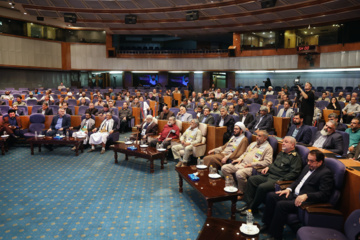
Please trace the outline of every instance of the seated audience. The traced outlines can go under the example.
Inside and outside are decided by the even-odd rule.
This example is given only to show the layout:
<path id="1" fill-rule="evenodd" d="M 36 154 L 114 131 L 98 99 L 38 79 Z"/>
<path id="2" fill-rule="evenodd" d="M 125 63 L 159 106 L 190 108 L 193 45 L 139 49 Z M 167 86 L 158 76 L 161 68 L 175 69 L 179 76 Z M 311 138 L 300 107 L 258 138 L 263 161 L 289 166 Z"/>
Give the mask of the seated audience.
<path id="1" fill-rule="evenodd" d="M 22 101 L 22 99 L 19 95 L 17 98 L 16 96 L 16 100 L 17 101 L 13 102 L 13 107 L 14 105 L 21 106 L 26 106 L 26 103 Z"/>
<path id="2" fill-rule="evenodd" d="M 355 97 L 351 97 L 351 102 L 344 107 L 343 110 L 343 122 L 349 124 L 354 117 L 359 113 L 360 113 L 360 106 L 357 102 L 356 104 L 356 99 Z"/>
<path id="3" fill-rule="evenodd" d="M 65 96 L 65 101 L 68 101 L 70 99 L 77 99 L 73 96 L 72 92 L 69 91 L 67 94 L 66 98 Z"/>
<path id="4" fill-rule="evenodd" d="M 242 208 L 238 209 L 241 215 L 246 215 L 248 209 L 251 209 L 253 213 L 257 213 L 259 205 L 263 202 L 266 197 L 267 193 L 274 191 L 274 186 L 277 181 L 292 181 L 296 179 L 299 175 L 302 169 L 302 161 L 301 156 L 295 151 L 296 139 L 290 136 L 286 136 L 283 140 L 282 145 L 282 152 L 278 153 L 276 159 L 267 167 L 262 170 L 260 175 L 250 176 L 247 182 L 246 189 L 243 200 L 246 204 Z"/>
<path id="5" fill-rule="evenodd" d="M 180 144 L 175 145 L 171 147 L 173 155 L 175 160 L 179 160 L 179 161 L 176 166 L 177 167 L 182 167 L 187 166 L 187 164 L 193 151 L 193 145 L 199 143 L 201 143 L 202 135 L 202 134 L 199 128 L 199 122 L 197 119 L 193 119 L 192 118 L 190 127 L 188 128 L 180 138 Z M 184 155 L 182 159 L 181 160 L 180 151 L 184 149 Z"/>
<path id="6" fill-rule="evenodd" d="M 63 107 L 63 102 L 64 104 L 65 100 L 64 96 L 60 96 L 59 101 L 54 104 L 60 106 L 58 107 Z"/>
<path id="7" fill-rule="evenodd" d="M 253 100 L 255 104 L 256 103 L 262 105 L 263 101 L 262 103 L 262 99 L 259 98 L 259 94 L 257 93 L 255 93 L 254 96 Z"/>
<path id="8" fill-rule="evenodd" d="M 242 112 L 242 108 L 247 105 L 245 104 L 244 99 L 240 98 L 239 98 L 237 102 L 237 105 L 235 107 L 235 112 L 240 113 Z"/>
<path id="9" fill-rule="evenodd" d="M 3 124 L 1 130 L 0 129 L 1 132 L 6 131 L 7 135 L 9 135 L 13 138 L 16 139 L 20 137 L 18 136 L 22 136 L 21 128 L 22 128 L 21 120 L 19 116 L 16 116 L 15 111 L 16 110 L 11 109 L 9 110 L 8 111 L 8 115 L 3 117 Z"/>
<path id="10" fill-rule="evenodd" d="M 62 81 L 58 87 L 59 92 L 60 91 L 64 89 L 65 88 L 66 90 L 66 88 L 63 83 Z"/>
<path id="11" fill-rule="evenodd" d="M 265 95 L 274 95 L 273 87 L 271 86 L 269 86 L 267 91 L 266 91 Z"/>
<path id="12" fill-rule="evenodd" d="M 220 114 L 220 111 L 218 107 L 219 106 L 217 102 L 214 102 L 212 107 L 212 111 L 209 113 Z"/>
<path id="13" fill-rule="evenodd" d="M 297 142 L 306 144 L 310 144 L 312 137 L 312 132 L 309 126 L 304 124 L 303 125 L 304 117 L 303 113 L 295 113 L 293 119 L 293 124 L 289 129 L 286 135 L 289 136 L 291 136 L 295 138 Z"/>
<path id="14" fill-rule="evenodd" d="M 205 107 L 203 111 L 203 114 L 200 115 L 199 120 L 200 123 L 206 123 L 204 124 L 214 125 L 214 121 L 215 121 L 213 116 L 210 113 L 210 108 L 206 107 Z"/>
<path id="15" fill-rule="evenodd" d="M 235 122 L 233 117 L 229 115 L 226 108 L 222 107 L 220 110 L 220 116 L 215 123 L 215 126 L 218 127 L 227 127 L 227 130 L 225 134 L 224 132 L 223 139 L 223 144 L 224 144 L 229 141 L 230 138 L 233 132 L 233 130 Z"/>
<path id="16" fill-rule="evenodd" d="M 158 143 L 163 145 L 163 148 L 167 149 L 167 147 L 171 144 L 171 140 L 174 139 L 179 139 L 180 133 L 179 127 L 176 125 L 176 121 L 174 116 L 170 116 L 172 117 L 169 117 L 168 122 L 164 127 L 162 131 L 158 137 L 150 142 L 149 145 L 151 147 L 156 147 L 157 142 Z"/>
<path id="17" fill-rule="evenodd" d="M 44 115 L 53 115 L 53 112 L 51 108 L 50 109 L 48 103 L 44 102 L 42 105 L 42 108 L 38 109 L 37 113 L 42 113 Z"/>
<path id="18" fill-rule="evenodd" d="M 348 155 L 346 156 L 349 158 L 359 157 L 359 153 L 356 157 L 355 151 L 356 153 L 356 149 L 359 144 L 360 140 L 360 118 L 358 117 L 356 117 L 351 120 L 350 127 L 345 130 L 349 135 L 349 147 L 347 151 Z"/>
<path id="19" fill-rule="evenodd" d="M 128 108 L 128 103 L 124 101 L 123 106 L 121 110 L 119 110 L 120 129 L 119 127 L 119 129 L 120 133 L 124 133 L 128 128 L 129 121 L 131 120 L 132 116 L 132 110 Z"/>
<path id="20" fill-rule="evenodd" d="M 277 116 L 278 117 L 284 117 L 291 118 L 294 113 L 290 105 L 288 100 L 285 100 L 284 103 L 284 108 L 281 108 L 278 113 Z"/>
<path id="21" fill-rule="evenodd" d="M 275 116 L 275 111 L 273 107 L 273 102 L 272 101 L 268 101 L 266 105 L 267 109 L 268 107 L 268 112 L 271 116 Z"/>
<path id="22" fill-rule="evenodd" d="M 251 176 L 254 168 L 259 172 L 263 169 L 271 164 L 273 155 L 273 149 L 267 140 L 268 138 L 268 134 L 266 131 L 260 130 L 256 136 L 256 141 L 251 143 L 247 148 L 245 152 L 238 158 L 232 161 L 232 163 L 222 166 L 221 170 L 225 177 L 232 177 L 232 174 L 235 173 L 238 185 L 238 189 L 241 194 L 244 194 L 245 188 L 247 182 L 247 178 Z"/>
<path id="23" fill-rule="evenodd" d="M 248 139 L 246 138 L 244 133 L 246 128 L 244 124 L 240 122 L 237 122 L 234 127 L 233 135 L 228 142 L 224 145 L 209 151 L 207 156 L 204 159 L 204 164 L 209 167 L 211 165 L 219 170 L 220 170 L 223 165 L 227 163 L 230 163 L 244 153 L 249 144 Z"/>
<path id="24" fill-rule="evenodd" d="M 262 220 L 265 224 L 261 229 L 261 233 L 266 231 L 275 239 L 282 239 L 283 230 L 289 214 L 296 213 L 298 212 L 299 207 L 308 203 L 323 203 L 328 202 L 330 196 L 333 190 L 334 182 L 332 171 L 324 165 L 325 157 L 323 153 L 318 150 L 311 150 L 308 156 L 308 164 L 302 171 L 299 177 L 285 190 L 269 193 L 266 198 L 265 211 Z"/>
<path id="25" fill-rule="evenodd" d="M 105 153 L 105 146 L 107 141 L 107 137 L 111 134 L 116 130 L 116 124 L 112 117 L 111 113 L 109 111 L 106 115 L 106 117 L 101 124 L 99 128 L 95 128 L 91 131 L 94 133 L 90 135 L 89 143 L 91 144 L 91 149 L 87 152 L 91 152 L 95 150 L 95 145 L 97 145 L 101 144 L 102 148 L 101 150 L 101 154 Z"/>
<path id="26" fill-rule="evenodd" d="M 46 136 L 54 136 L 57 134 L 61 134 L 65 135 L 66 131 L 70 128 L 71 124 L 71 120 L 70 116 L 65 114 L 65 110 L 62 108 L 61 107 L 58 111 L 58 115 L 54 116 L 51 123 L 50 128 L 45 132 Z"/>
<path id="27" fill-rule="evenodd" d="M 62 107 L 65 111 L 65 113 L 69 115 L 73 115 L 72 110 L 68 108 L 68 103 L 66 102 L 64 102 Z"/>
<path id="28" fill-rule="evenodd" d="M 172 94 L 177 93 L 181 93 L 178 88 L 179 87 L 175 87 L 175 89 L 172 93 Z"/>
<path id="29" fill-rule="evenodd" d="M 254 116 L 253 115 L 249 113 L 249 110 L 248 106 L 244 106 L 241 110 L 242 113 L 238 116 L 240 117 L 240 122 L 244 123 L 244 124 L 247 128 L 249 124 L 254 120 Z"/>
<path id="30" fill-rule="evenodd" d="M 1 98 L 1 99 L 10 100 L 14 100 L 14 98 L 12 94 L 10 94 L 10 90 L 9 92 L 8 90 L 4 92 L 6 93 L 2 95 Z"/>
<path id="31" fill-rule="evenodd" d="M 12 105 L 14 106 L 10 108 L 13 110 L 14 110 L 16 115 L 21 116 L 25 115 L 24 111 L 23 110 L 18 108 L 18 105 Z"/>
<path id="32" fill-rule="evenodd" d="M 105 117 L 107 113 L 110 113 L 112 115 L 116 114 L 114 113 L 114 109 L 110 109 L 108 104 L 104 104 L 103 109 L 101 109 L 98 111 L 96 115 L 99 116 L 103 116 Z"/>
<path id="33" fill-rule="evenodd" d="M 332 113 L 328 115 L 328 120 L 332 120 L 337 123 L 337 125 L 336 130 L 341 131 L 345 131 L 347 129 L 347 125 L 339 122 L 339 117 L 336 113 Z"/>
<path id="34" fill-rule="evenodd" d="M 326 92 L 323 92 L 321 97 L 319 97 L 317 101 L 326 101 L 330 102 L 330 98 L 329 100 L 328 96 Z"/>
<path id="35" fill-rule="evenodd" d="M 336 97 L 332 97 L 330 102 L 325 109 L 336 110 L 340 110 L 340 113 L 342 109 Z"/>
<path id="36" fill-rule="evenodd" d="M 345 102 L 346 100 L 344 96 L 344 92 L 339 92 L 339 94 L 337 98 L 338 101 L 341 102 Z"/>
<path id="37" fill-rule="evenodd" d="M 89 106 L 89 102 L 87 102 L 85 98 L 82 98 L 79 103 L 79 106 Z"/>
<path id="38" fill-rule="evenodd" d="M 229 115 L 235 116 L 239 116 L 238 115 L 235 111 L 235 109 L 234 105 L 229 105 L 228 110 Z"/>
<path id="39" fill-rule="evenodd" d="M 270 114 L 269 116 L 267 107 L 263 106 L 261 106 L 260 109 L 260 115 L 258 116 L 248 125 L 247 130 L 248 130 L 253 133 L 257 133 L 260 130 L 266 130 L 267 132 L 271 130 L 273 121 L 272 115 L 271 117 Z"/>
<path id="40" fill-rule="evenodd" d="M 164 110 L 160 113 L 159 118 L 161 120 L 168 120 L 170 117 L 175 116 L 173 112 L 169 110 L 169 107 L 168 106 L 164 106 L 163 109 Z"/>
<path id="41" fill-rule="evenodd" d="M 130 107 L 134 108 L 132 107 L 136 107 L 140 108 L 140 103 L 138 98 L 134 98 L 134 99 L 130 106 Z"/>
<path id="42" fill-rule="evenodd" d="M 186 109 L 184 105 L 181 105 L 179 109 L 179 111 L 177 115 L 176 116 L 176 120 L 179 120 L 183 122 L 190 122 L 192 119 L 192 115 L 186 112 Z"/>
<path id="43" fill-rule="evenodd" d="M 69 130 L 73 130 L 74 129 L 79 131 L 77 131 L 72 133 L 72 137 L 77 138 L 85 138 L 83 142 L 84 145 L 86 145 L 88 141 L 88 133 L 93 131 L 92 130 L 95 128 L 95 120 L 91 118 L 91 117 L 90 113 L 85 113 L 85 118 L 82 120 L 80 125 L 75 127 L 70 127 Z M 72 150 L 76 150 L 76 146 L 75 145 L 72 149 Z"/>
<path id="44" fill-rule="evenodd" d="M 101 99 L 103 98 L 99 97 L 98 98 L 94 105 L 97 106 L 102 106 L 103 107 L 106 103 Z"/>
<path id="45" fill-rule="evenodd" d="M 335 153 L 341 155 L 343 154 L 343 139 L 341 134 L 336 132 L 335 132 L 337 124 L 337 123 L 331 120 L 327 122 L 322 130 L 317 132 L 315 136 L 314 141 L 311 145 L 318 148 L 325 149 L 327 150 Z"/>
<path id="46" fill-rule="evenodd" d="M 36 96 L 35 98 L 33 93 L 34 92 L 30 91 L 28 96 L 25 100 L 25 101 L 30 100 L 37 100 Z"/>
<path id="47" fill-rule="evenodd" d="M 151 115 L 147 115 L 145 119 L 141 125 L 139 126 L 138 127 L 138 133 L 136 133 L 130 138 L 133 140 L 142 140 L 146 142 L 147 142 L 147 137 L 151 135 L 155 135 L 157 131 L 158 127 L 158 125 L 153 120 L 153 116 Z"/>
<path id="48" fill-rule="evenodd" d="M 94 107 L 94 105 L 95 104 L 91 103 L 90 102 L 89 107 L 90 108 L 86 109 L 85 113 L 89 113 L 91 115 L 97 115 L 98 109 Z"/>
<path id="49" fill-rule="evenodd" d="M 46 95 L 42 97 L 40 101 L 38 101 L 38 105 L 42 105 L 43 103 L 47 103 L 48 105 L 52 105 L 54 102 L 54 100 L 51 100 L 52 97 L 48 95 Z"/>
<path id="50" fill-rule="evenodd" d="M 322 116 L 322 110 L 321 110 L 314 105 L 314 112 L 312 124 L 315 125 L 317 125 Z"/>
<path id="51" fill-rule="evenodd" d="M 85 92 L 82 92 L 82 93 L 79 98 L 79 99 L 77 100 L 82 101 L 83 99 L 86 100 L 90 101 L 90 98 L 87 97 Z"/>

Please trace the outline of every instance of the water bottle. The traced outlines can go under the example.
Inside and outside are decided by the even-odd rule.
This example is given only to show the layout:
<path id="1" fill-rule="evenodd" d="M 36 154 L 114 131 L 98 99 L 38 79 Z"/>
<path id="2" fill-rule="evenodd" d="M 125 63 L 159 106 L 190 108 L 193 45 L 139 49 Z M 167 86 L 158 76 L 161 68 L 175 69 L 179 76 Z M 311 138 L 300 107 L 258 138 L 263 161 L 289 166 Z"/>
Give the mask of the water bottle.
<path id="1" fill-rule="evenodd" d="M 230 186 L 230 180 L 229 176 L 226 176 L 225 181 L 225 188 L 231 187 Z"/>
<path id="2" fill-rule="evenodd" d="M 35 131 L 35 139 L 39 138 L 38 137 L 37 131 Z"/>
<path id="3" fill-rule="evenodd" d="M 156 148 L 158 151 L 159 147 L 159 143 L 156 144 Z"/>
<path id="4" fill-rule="evenodd" d="M 251 209 L 248 209 L 247 213 L 246 222 L 247 225 L 249 230 L 252 228 L 254 218 L 252 213 Z"/>
<path id="5" fill-rule="evenodd" d="M 201 161 L 199 156 L 197 160 L 197 165 L 201 165 Z"/>
<path id="6" fill-rule="evenodd" d="M 6 131 L 4 131 L 3 134 L 4 137 L 6 135 Z"/>
<path id="7" fill-rule="evenodd" d="M 69 139 L 69 131 L 66 131 L 66 139 Z"/>

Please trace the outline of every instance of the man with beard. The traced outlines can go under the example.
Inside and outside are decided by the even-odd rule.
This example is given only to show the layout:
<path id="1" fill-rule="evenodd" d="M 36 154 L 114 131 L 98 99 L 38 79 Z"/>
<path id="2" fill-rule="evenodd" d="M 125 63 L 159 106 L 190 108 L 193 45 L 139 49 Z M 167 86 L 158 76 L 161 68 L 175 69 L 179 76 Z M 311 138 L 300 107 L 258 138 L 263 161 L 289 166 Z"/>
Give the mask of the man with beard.
<path id="1" fill-rule="evenodd" d="M 244 106 L 241 110 L 242 114 L 239 115 L 240 121 L 240 122 L 244 123 L 244 124 L 247 128 L 249 124 L 254 120 L 254 116 L 253 115 L 249 113 L 249 110 L 248 106 Z"/>
<path id="2" fill-rule="evenodd" d="M 286 118 L 285 117 L 289 118 L 293 115 L 293 111 L 290 107 L 289 101 L 287 100 L 285 100 L 284 103 L 284 108 L 280 109 L 277 115 L 277 117 L 282 117 Z"/>
<path id="3" fill-rule="evenodd" d="M 239 113 L 242 112 L 242 108 L 247 105 L 245 104 L 243 99 L 241 98 L 239 98 L 237 102 L 237 105 L 235 107 L 235 111 Z"/>
<path id="4" fill-rule="evenodd" d="M 298 143 L 310 144 L 312 137 L 312 132 L 309 126 L 303 124 L 304 116 L 302 113 L 296 113 L 293 118 L 293 124 L 290 128 L 286 136 L 291 136 L 295 138 Z"/>
<path id="5" fill-rule="evenodd" d="M 316 133 L 314 142 L 309 145 L 313 145 L 315 147 L 325 149 L 338 154 L 342 155 L 344 150 L 343 147 L 343 139 L 341 134 L 336 132 L 335 131 L 336 127 L 336 123 L 331 120 L 327 122 L 326 123 L 324 127 L 324 128 Z"/>
<path id="6" fill-rule="evenodd" d="M 268 134 L 266 131 L 260 130 L 256 136 L 256 141 L 251 143 L 247 148 L 245 152 L 237 159 L 233 161 L 229 164 L 222 166 L 221 170 L 225 177 L 228 176 L 232 176 L 233 173 L 235 173 L 238 184 L 238 189 L 240 193 L 244 193 L 247 181 L 247 178 L 251 176 L 253 172 L 253 168 L 260 172 L 264 168 L 271 164 L 273 156 L 273 149 L 267 140 L 268 138 Z"/>
<path id="7" fill-rule="evenodd" d="M 224 145 L 220 147 L 213 149 L 208 152 L 209 155 L 204 158 L 204 164 L 208 166 L 211 165 L 219 170 L 221 166 L 227 163 L 231 163 L 233 159 L 237 159 L 237 158 L 244 153 L 249 144 L 248 140 L 245 136 L 244 132 L 246 128 L 244 124 L 240 122 L 237 122 L 234 127 L 233 135 L 229 141 Z"/>
<path id="8" fill-rule="evenodd" d="M 200 115 L 199 120 L 200 123 L 204 123 L 206 124 L 213 125 L 215 120 L 214 121 L 214 117 L 210 114 L 210 109 L 207 107 L 205 107 L 203 111 L 203 114 Z"/>
<path id="9" fill-rule="evenodd" d="M 242 215 L 246 215 L 248 209 L 251 209 L 254 214 L 258 211 L 258 207 L 263 201 L 265 199 L 268 192 L 274 191 L 274 184 L 278 181 L 291 181 L 296 179 L 300 173 L 302 169 L 302 161 L 300 155 L 295 151 L 296 139 L 290 136 L 284 138 L 282 145 L 282 152 L 279 153 L 273 163 L 268 166 L 261 171 L 261 174 L 255 176 L 251 176 L 248 180 L 243 200 L 247 203 L 241 208 L 237 210 Z"/>
<path id="10" fill-rule="evenodd" d="M 272 192 L 267 195 L 264 214 L 262 220 L 264 224 L 260 230 L 263 234 L 266 230 L 273 239 L 282 239 L 283 230 L 289 214 L 297 214 L 299 209 L 303 204 L 314 203 L 324 203 L 328 201 L 330 196 L 333 191 L 334 180 L 332 171 L 324 165 L 325 157 L 323 153 L 318 150 L 311 150 L 308 155 L 308 159 L 307 166 L 305 166 L 299 177 L 289 187 L 282 191 Z"/>
<path id="11" fill-rule="evenodd" d="M 313 115 L 314 113 L 315 97 L 312 91 L 312 84 L 308 82 L 306 82 L 304 87 L 305 91 L 299 86 L 298 87 L 299 93 L 300 91 L 300 96 L 297 97 L 297 102 L 301 104 L 300 105 L 299 112 L 302 112 L 304 115 L 304 124 L 312 126 Z"/>
<path id="12" fill-rule="evenodd" d="M 218 108 L 218 103 L 216 102 L 214 102 L 212 107 L 213 109 L 210 113 L 220 114 L 220 112 Z"/>
<path id="13" fill-rule="evenodd" d="M 346 100 L 344 96 L 344 92 L 339 92 L 339 94 L 337 98 L 338 101 L 345 102 Z"/>
<path id="14" fill-rule="evenodd" d="M 350 128 L 346 129 L 345 132 L 347 132 L 349 135 L 349 143 L 348 154 L 348 158 L 353 158 L 355 155 L 355 150 L 359 144 L 360 138 L 360 118 L 357 117 L 352 119 L 350 124 Z"/>
<path id="15" fill-rule="evenodd" d="M 257 133 L 259 130 L 263 130 L 270 131 L 272 127 L 273 122 L 273 118 L 272 116 L 268 114 L 268 108 L 265 106 L 261 106 L 260 109 L 260 115 L 258 116 L 248 125 L 247 130 L 248 130 L 253 133 Z"/>
<path id="16" fill-rule="evenodd" d="M 360 113 L 360 105 L 356 103 L 356 99 L 355 97 L 351 97 L 351 102 L 344 107 L 343 112 L 343 122 L 346 123 L 350 123 L 352 118 L 354 118 L 356 114 Z"/>
<path id="17" fill-rule="evenodd" d="M 227 131 L 223 136 L 223 144 L 224 144 L 229 141 L 233 131 L 234 125 L 235 122 L 233 117 L 229 115 L 226 108 L 222 107 L 220 110 L 220 115 L 221 117 L 216 120 L 215 125 L 217 127 L 227 127 Z"/>

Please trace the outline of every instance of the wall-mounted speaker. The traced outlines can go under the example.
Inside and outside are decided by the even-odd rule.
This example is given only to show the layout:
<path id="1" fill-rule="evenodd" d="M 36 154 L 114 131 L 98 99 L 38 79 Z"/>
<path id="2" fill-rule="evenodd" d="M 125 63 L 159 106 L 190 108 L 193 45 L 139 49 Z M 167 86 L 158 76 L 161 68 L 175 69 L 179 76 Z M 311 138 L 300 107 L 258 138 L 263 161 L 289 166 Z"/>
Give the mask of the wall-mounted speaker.
<path id="1" fill-rule="evenodd" d="M 70 23 L 76 23 L 77 19 L 77 18 L 76 14 L 72 13 L 64 13 L 64 21 Z"/>
<path id="2" fill-rule="evenodd" d="M 276 3 L 277 0 L 260 0 L 261 4 L 262 9 L 263 8 L 266 8 L 275 7 Z"/>
<path id="3" fill-rule="evenodd" d="M 137 22 L 137 16 L 135 15 L 126 15 L 125 18 L 125 24 L 136 24 Z"/>
<path id="4" fill-rule="evenodd" d="M 189 11 L 187 12 L 186 13 L 186 21 L 194 21 L 199 19 L 199 12 L 197 11 Z"/>

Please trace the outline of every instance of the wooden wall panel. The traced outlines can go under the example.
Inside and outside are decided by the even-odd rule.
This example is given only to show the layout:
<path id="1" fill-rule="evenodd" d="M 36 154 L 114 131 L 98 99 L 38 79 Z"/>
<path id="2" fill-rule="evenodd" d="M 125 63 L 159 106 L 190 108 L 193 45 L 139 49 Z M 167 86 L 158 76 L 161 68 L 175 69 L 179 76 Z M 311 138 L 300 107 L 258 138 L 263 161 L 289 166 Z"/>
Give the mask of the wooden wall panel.
<path id="1" fill-rule="evenodd" d="M 62 65 L 62 69 L 65 70 L 70 70 L 71 68 L 71 56 L 70 47 L 70 43 L 66 42 L 62 42 L 61 45 L 61 51 L 62 57 L 61 55 Z"/>

